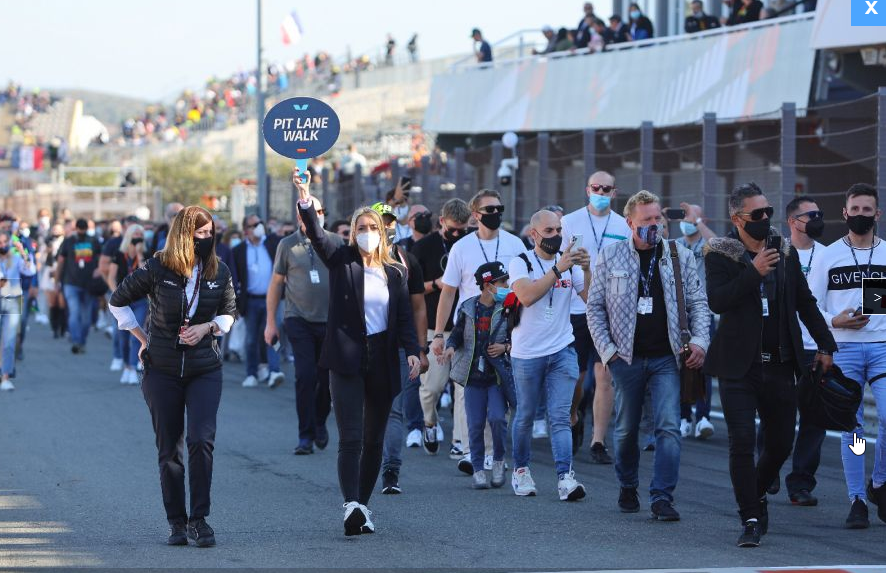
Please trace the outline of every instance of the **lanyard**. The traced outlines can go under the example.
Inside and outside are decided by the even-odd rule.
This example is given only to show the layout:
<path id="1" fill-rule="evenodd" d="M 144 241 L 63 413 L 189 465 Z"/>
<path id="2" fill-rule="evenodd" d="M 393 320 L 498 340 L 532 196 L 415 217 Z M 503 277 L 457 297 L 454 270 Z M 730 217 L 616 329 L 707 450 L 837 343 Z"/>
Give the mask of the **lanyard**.
<path id="1" fill-rule="evenodd" d="M 440 269 L 445 272 L 446 267 L 448 260 L 450 249 L 447 245 L 444 237 L 440 235 L 441 243 L 442 247 L 444 251 L 444 253 L 440 260 Z"/>
<path id="2" fill-rule="evenodd" d="M 650 292 L 657 260 L 657 253 L 658 247 L 657 245 L 650 260 L 649 268 L 644 278 L 641 267 L 640 278 L 643 289 L 644 297 L 650 297 Z"/>
<path id="3" fill-rule="evenodd" d="M 195 286 L 191 299 L 187 303 L 184 319 L 185 325 L 189 324 L 190 318 L 190 313 L 199 291 L 202 269 L 202 263 L 198 267 L 198 268 Z M 189 278 L 185 278 L 185 286 L 183 290 L 183 302 L 187 300 L 187 296 L 186 291 Z"/>
<path id="4" fill-rule="evenodd" d="M 553 300 L 554 290 L 559 282 L 559 278 L 551 288 L 549 295 L 549 303 L 548 308 L 553 308 Z M 542 278 L 547 272 L 543 267 L 541 262 L 537 255 L 537 253 L 533 252 L 534 257 L 535 257 L 540 269 L 542 272 Z M 556 255 L 554 257 L 554 265 L 555 267 L 558 261 Z"/>
<path id="5" fill-rule="evenodd" d="M 310 257 L 310 261 L 311 271 L 315 271 L 315 260 L 314 251 L 312 245 L 309 241 L 306 241 L 306 244 L 308 252 Z"/>
<path id="6" fill-rule="evenodd" d="M 808 262 L 805 266 L 803 271 L 804 273 L 804 277 L 808 278 L 808 275 L 811 271 L 811 267 L 814 256 L 816 246 L 813 241 L 813 244 Z M 857 261 L 856 264 L 857 266 Z"/>
<path id="7" fill-rule="evenodd" d="M 597 252 L 598 255 L 602 248 L 606 235 L 606 231 L 612 214 L 611 209 L 608 215 L 603 229 L 599 240 L 598 240 L 592 217 L 589 211 L 587 212 L 591 229 L 593 234 Z"/>
<path id="8" fill-rule="evenodd" d="M 865 275 L 862 271 L 857 259 L 855 252 L 856 248 L 852 245 L 850 240 L 847 237 L 845 240 L 849 247 L 857 270 L 863 279 Z M 872 241 L 872 244 L 869 254 L 869 258 L 867 266 L 867 276 L 870 276 L 871 266 L 872 262 L 872 258 L 875 247 Z"/>
<path id="9" fill-rule="evenodd" d="M 476 235 L 479 244 L 484 257 L 487 263 L 490 262 L 488 258 L 479 235 Z M 498 257 L 500 240 L 500 233 L 497 237 L 495 255 L 494 261 L 498 261 Z"/>

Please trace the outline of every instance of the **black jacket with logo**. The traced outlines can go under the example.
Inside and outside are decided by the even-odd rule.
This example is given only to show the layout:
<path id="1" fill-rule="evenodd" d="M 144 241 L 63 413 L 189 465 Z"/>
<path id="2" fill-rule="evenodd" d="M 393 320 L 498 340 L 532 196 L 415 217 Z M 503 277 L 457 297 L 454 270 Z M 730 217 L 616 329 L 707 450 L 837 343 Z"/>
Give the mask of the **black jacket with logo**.
<path id="1" fill-rule="evenodd" d="M 147 369 L 155 368 L 165 374 L 182 378 L 188 378 L 221 368 L 222 364 L 220 351 L 215 336 L 208 335 L 194 346 L 181 350 L 176 348 L 179 329 L 183 323 L 186 306 L 185 295 L 185 278 L 164 266 L 158 258 L 152 258 L 128 276 L 112 295 L 110 304 L 119 307 L 127 306 L 137 300 L 147 297 L 149 301 L 149 312 L 146 330 L 148 338 L 148 358 L 145 362 Z M 219 262 L 217 275 L 213 280 L 201 277 L 196 311 L 190 322 L 195 325 L 205 323 L 220 315 L 237 316 L 236 300 L 230 270 L 224 263 Z"/>

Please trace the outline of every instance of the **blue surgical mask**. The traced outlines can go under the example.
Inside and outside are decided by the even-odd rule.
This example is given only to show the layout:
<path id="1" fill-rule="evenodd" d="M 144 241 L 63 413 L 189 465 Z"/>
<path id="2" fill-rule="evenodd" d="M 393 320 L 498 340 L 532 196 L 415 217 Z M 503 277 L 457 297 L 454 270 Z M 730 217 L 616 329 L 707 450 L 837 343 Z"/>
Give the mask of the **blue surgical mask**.
<path id="1" fill-rule="evenodd" d="M 497 291 L 493 294 L 495 302 L 503 302 L 508 295 L 512 292 L 510 288 L 504 287 L 497 287 Z"/>
<path id="2" fill-rule="evenodd" d="M 695 235 L 698 231 L 697 225 L 684 221 L 682 221 L 679 223 L 682 234 L 686 236 L 690 236 Z"/>
<path id="3" fill-rule="evenodd" d="M 236 248 L 242 241 L 242 239 L 238 238 L 232 238 L 230 242 L 231 249 L 232 248 Z"/>
<path id="4" fill-rule="evenodd" d="M 598 211 L 604 211 L 610 207 L 611 200 L 610 196 L 591 193 L 589 197 L 589 202 L 592 207 Z"/>
<path id="5" fill-rule="evenodd" d="M 641 15 L 640 11 L 636 10 L 634 10 L 630 12 L 630 17 L 635 20 L 639 19 Z"/>

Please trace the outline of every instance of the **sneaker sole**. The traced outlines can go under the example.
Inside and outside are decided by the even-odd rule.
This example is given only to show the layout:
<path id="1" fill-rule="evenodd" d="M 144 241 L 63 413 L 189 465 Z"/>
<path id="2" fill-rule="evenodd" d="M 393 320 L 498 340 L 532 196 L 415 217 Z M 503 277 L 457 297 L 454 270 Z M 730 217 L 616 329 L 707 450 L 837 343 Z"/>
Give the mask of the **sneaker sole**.
<path id="1" fill-rule="evenodd" d="M 639 505 L 636 507 L 624 507 L 620 505 L 619 506 L 620 512 L 623 513 L 639 513 L 640 509 Z"/>
<path id="2" fill-rule="evenodd" d="M 581 485 L 564 497 L 560 496 L 560 501 L 577 501 L 584 498 L 587 495 L 585 490 Z"/>
<path id="3" fill-rule="evenodd" d="M 675 522 L 680 521 L 680 516 L 662 516 L 652 513 L 651 516 L 652 520 L 664 522 Z"/>
<path id="4" fill-rule="evenodd" d="M 818 505 L 818 501 L 817 499 L 809 501 L 804 501 L 802 502 L 791 499 L 791 504 L 795 506 L 806 507 L 813 507 Z"/>
<path id="5" fill-rule="evenodd" d="M 363 527 L 366 522 L 366 518 L 361 510 L 354 510 L 344 522 L 345 536 L 354 536 L 362 534 Z"/>
<path id="6" fill-rule="evenodd" d="M 268 382 L 268 386 L 270 389 L 274 389 L 283 384 L 284 378 L 281 377 L 274 380 Z"/>
<path id="7" fill-rule="evenodd" d="M 488 484 L 482 485 L 473 484 L 473 489 L 478 490 L 484 490 L 489 489 L 492 487 Z"/>
<path id="8" fill-rule="evenodd" d="M 740 548 L 754 548 L 758 547 L 762 544 L 759 542 L 747 541 L 749 542 L 741 542 L 736 545 Z"/>
<path id="9" fill-rule="evenodd" d="M 865 523 L 859 522 L 850 523 L 846 522 L 844 526 L 845 529 L 867 529 L 871 526 L 869 522 Z"/>
<path id="10" fill-rule="evenodd" d="M 401 494 L 402 492 L 401 488 L 397 487 L 387 487 L 382 489 L 382 494 L 387 495 L 394 495 Z"/>
<path id="11" fill-rule="evenodd" d="M 426 454 L 429 455 L 433 456 L 437 455 L 438 452 L 438 448 L 436 446 L 432 447 L 427 446 L 429 445 L 424 445 L 423 448 Z"/>
<path id="12" fill-rule="evenodd" d="M 696 439 L 700 439 L 704 440 L 709 438 L 714 435 L 714 430 L 709 428 L 704 428 L 696 437 Z"/>
<path id="13" fill-rule="evenodd" d="M 188 544 L 188 539 L 185 535 L 183 539 L 174 539 L 176 540 L 168 539 L 167 541 L 167 545 L 170 546 L 187 546 Z"/>
<path id="14" fill-rule="evenodd" d="M 519 496 L 520 497 L 535 497 L 537 492 L 536 491 L 532 491 L 527 493 L 519 493 L 515 491 L 515 495 Z"/>
<path id="15" fill-rule="evenodd" d="M 459 460 L 464 457 L 464 453 L 460 453 L 456 454 L 450 451 L 449 456 L 451 460 L 455 461 Z"/>
<path id="16" fill-rule="evenodd" d="M 214 536 L 210 538 L 205 538 L 196 540 L 195 543 L 196 547 L 203 548 L 215 547 L 216 543 Z"/>

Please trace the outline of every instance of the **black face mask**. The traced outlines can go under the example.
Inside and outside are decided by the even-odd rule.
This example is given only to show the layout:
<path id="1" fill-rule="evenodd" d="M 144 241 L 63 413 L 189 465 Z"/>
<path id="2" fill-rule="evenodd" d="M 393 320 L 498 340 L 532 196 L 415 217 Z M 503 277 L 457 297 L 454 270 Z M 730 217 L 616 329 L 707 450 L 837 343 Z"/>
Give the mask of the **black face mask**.
<path id="1" fill-rule="evenodd" d="M 562 236 L 558 234 L 551 237 L 541 238 L 538 244 L 541 249 L 546 253 L 550 255 L 554 255 L 559 251 L 562 244 Z"/>
<path id="2" fill-rule="evenodd" d="M 141 237 L 131 238 L 131 245 L 136 246 L 140 244 L 145 240 Z"/>
<path id="3" fill-rule="evenodd" d="M 443 234 L 445 241 L 450 244 L 454 244 L 469 232 L 465 229 L 446 229 Z"/>
<path id="4" fill-rule="evenodd" d="M 482 214 L 479 220 L 484 226 L 491 230 L 497 230 L 500 226 L 502 222 L 502 213 L 485 213 L 487 214 Z"/>
<path id="5" fill-rule="evenodd" d="M 431 232 L 432 228 L 431 214 L 429 212 L 417 215 L 414 219 L 414 230 L 419 233 L 423 234 L 427 234 Z"/>
<path id="6" fill-rule="evenodd" d="M 4 246 L 6 247 L 0 247 L 0 255 L 5 255 L 10 251 L 10 247 L 8 246 Z"/>
<path id="7" fill-rule="evenodd" d="M 744 228 L 744 231 L 752 238 L 756 240 L 765 240 L 769 235 L 770 227 L 771 223 L 770 219 L 766 218 L 758 221 L 746 221 Z"/>
<path id="8" fill-rule="evenodd" d="M 821 237 L 823 234 L 825 226 L 824 220 L 820 218 L 815 219 L 811 220 L 806 223 L 805 232 L 810 238 L 815 239 Z"/>
<path id="9" fill-rule="evenodd" d="M 212 252 L 214 237 L 208 237 L 206 238 L 194 238 L 195 252 L 198 257 L 202 260 L 205 260 Z"/>
<path id="10" fill-rule="evenodd" d="M 856 215 L 852 216 L 848 216 L 846 220 L 847 225 L 850 231 L 858 235 L 865 235 L 874 227 L 875 221 L 874 216 Z"/>

